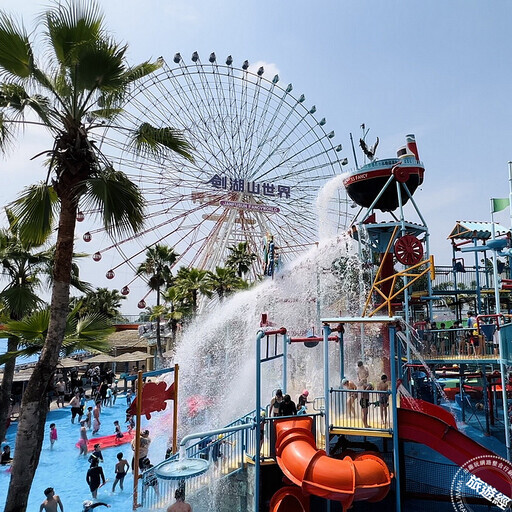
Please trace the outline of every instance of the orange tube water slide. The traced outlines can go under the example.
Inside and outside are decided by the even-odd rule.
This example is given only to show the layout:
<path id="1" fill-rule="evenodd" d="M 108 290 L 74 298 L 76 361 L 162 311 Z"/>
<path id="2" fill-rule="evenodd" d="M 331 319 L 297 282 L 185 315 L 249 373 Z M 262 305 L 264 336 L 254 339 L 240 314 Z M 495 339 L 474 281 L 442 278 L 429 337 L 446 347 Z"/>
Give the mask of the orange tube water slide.
<path id="1" fill-rule="evenodd" d="M 313 418 L 309 417 L 297 417 L 293 419 L 276 420 L 275 424 L 276 432 L 276 450 L 277 462 L 282 471 L 291 481 L 302 489 L 302 493 L 306 495 L 310 494 L 341 502 L 345 512 L 353 502 L 366 500 L 372 502 L 380 501 L 387 495 L 392 477 L 385 462 L 377 456 L 368 453 L 359 455 L 354 458 L 346 457 L 342 460 L 328 457 L 325 451 L 317 449 L 314 437 L 311 431 Z M 283 512 L 288 509 L 277 506 L 284 501 L 276 500 L 275 507 L 270 507 L 271 512 Z"/>

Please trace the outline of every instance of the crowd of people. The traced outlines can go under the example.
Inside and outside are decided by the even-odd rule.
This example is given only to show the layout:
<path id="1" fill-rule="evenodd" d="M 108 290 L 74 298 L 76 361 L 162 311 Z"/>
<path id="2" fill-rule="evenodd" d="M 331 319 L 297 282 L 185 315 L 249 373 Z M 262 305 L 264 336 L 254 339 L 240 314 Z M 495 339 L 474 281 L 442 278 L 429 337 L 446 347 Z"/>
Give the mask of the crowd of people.
<path id="1" fill-rule="evenodd" d="M 116 406 L 116 401 L 121 391 L 118 386 L 118 380 L 110 369 L 103 370 L 98 366 L 90 368 L 80 376 L 75 368 L 67 374 L 59 371 L 47 391 L 49 409 L 70 408 L 70 425 L 79 425 L 79 438 L 76 444 L 80 456 L 87 458 L 88 466 L 84 479 L 89 488 L 92 499 L 83 501 L 83 511 L 86 512 L 100 506 L 111 508 L 111 505 L 97 500 L 99 489 L 109 481 L 103 467 L 105 461 L 100 442 L 94 444 L 94 450 L 89 454 L 90 438 L 97 435 L 113 435 L 117 440 L 126 436 L 121 420 L 113 420 L 113 426 L 107 433 L 102 422 L 102 409 Z M 159 496 L 158 479 L 152 471 L 153 465 L 148 457 L 148 452 L 151 441 L 148 430 L 144 430 L 141 434 L 137 464 L 140 472 L 144 474 L 142 493 L 151 491 Z M 115 463 L 111 493 L 124 490 L 124 480 L 130 468 L 130 464 L 121 451 L 115 455 Z M 135 426 L 135 420 L 130 411 L 130 406 L 136 395 L 135 381 L 133 379 L 131 389 L 126 390 L 126 416 L 124 420 L 129 435 L 127 443 L 131 440 L 131 447 L 133 454 L 131 467 L 133 473 L 135 453 L 135 439 L 131 433 Z M 62 512 L 64 508 L 61 498 L 56 494 L 53 486 L 44 490 L 45 499 L 40 506 L 40 512 Z M 176 503 L 169 506 L 169 510 L 176 512 L 191 511 L 191 506 L 184 501 L 183 489 L 176 493 Z M 51 451 L 58 443 L 59 438 L 56 422 L 49 425 L 48 438 Z M 6 443 L 2 448 L 0 465 L 10 465 L 13 460 L 10 446 Z M 134 367 L 130 373 L 138 372 L 138 368 Z"/>

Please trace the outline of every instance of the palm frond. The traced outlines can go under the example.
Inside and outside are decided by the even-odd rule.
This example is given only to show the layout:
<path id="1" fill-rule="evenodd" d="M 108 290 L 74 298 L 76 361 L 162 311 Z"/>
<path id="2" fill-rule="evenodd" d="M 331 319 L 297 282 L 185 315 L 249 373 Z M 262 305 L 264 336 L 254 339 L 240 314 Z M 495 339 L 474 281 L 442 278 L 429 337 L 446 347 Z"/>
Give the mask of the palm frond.
<path id="1" fill-rule="evenodd" d="M 169 127 L 158 128 L 153 126 L 148 123 L 143 123 L 132 134 L 130 145 L 138 152 L 143 155 L 151 155 L 162 156 L 166 154 L 170 151 L 178 154 L 190 161 L 194 161 L 191 152 L 192 148 L 186 140 L 181 132 Z"/>
<path id="2" fill-rule="evenodd" d="M 86 192 L 82 197 L 84 209 L 98 211 L 98 216 L 103 222 L 105 229 L 113 236 L 121 236 L 137 232 L 144 226 L 144 209 L 145 203 L 144 198 L 138 186 L 134 183 L 122 172 L 109 168 L 95 176 L 90 178 L 85 182 Z"/>
<path id="3" fill-rule="evenodd" d="M 15 141 L 15 130 L 13 130 L 13 126 L 9 122 L 9 120 L 5 117 L 4 113 L 0 111 L 0 152 L 4 153 L 10 149 L 13 145 Z"/>
<path id="4" fill-rule="evenodd" d="M 88 113 L 91 117 L 99 119 L 111 119 L 123 112 L 123 109 L 119 108 L 101 108 L 103 109 L 98 109 L 93 111 L 89 111 Z"/>
<path id="5" fill-rule="evenodd" d="M 4 12 L 0 12 L 0 77 L 10 81 L 18 79 L 27 79 L 31 76 L 33 69 L 33 54 L 28 35 L 23 25 L 17 22 L 15 19 Z"/>
<path id="6" fill-rule="evenodd" d="M 43 182 L 25 188 L 18 198 L 8 205 L 17 219 L 16 226 L 20 237 L 23 241 L 37 245 L 41 244 L 47 239 L 53 228 L 59 205 L 57 195 L 52 187 Z"/>
<path id="7" fill-rule="evenodd" d="M 103 26 L 104 17 L 100 12 L 96 2 L 83 0 L 67 0 L 44 12 L 41 16 L 41 21 L 47 30 L 45 34 L 49 48 L 51 48 L 61 66 L 67 68 L 76 64 L 79 57 L 84 48 L 95 43 L 105 32 Z"/>
<path id="8" fill-rule="evenodd" d="M 20 338 L 19 344 L 23 345 L 41 341 L 40 350 L 46 337 L 50 318 L 50 311 L 48 307 L 47 309 L 38 310 L 18 321 L 9 321 L 5 326 L 5 333 Z"/>
<path id="9" fill-rule="evenodd" d="M 161 68 L 164 62 L 161 58 L 154 62 L 146 61 L 138 65 L 131 67 L 126 71 L 124 75 L 124 79 L 127 84 L 132 83 L 148 75 Z"/>
<path id="10" fill-rule="evenodd" d="M 91 91 L 97 89 L 103 92 L 107 92 L 123 90 L 125 69 L 124 58 L 127 47 L 118 45 L 112 40 L 99 40 L 91 47 L 82 52 L 77 62 L 71 70 L 71 79 L 75 88 L 79 91 Z"/>
<path id="11" fill-rule="evenodd" d="M 43 124 L 51 128 L 54 126 L 55 116 L 51 108 L 48 98 L 38 94 L 30 96 L 24 86 L 20 84 L 10 83 L 2 83 L 0 86 L 0 106 L 12 112 L 15 120 L 19 119 L 23 120 L 25 111 L 29 108 L 38 115 Z"/>
<path id="12" fill-rule="evenodd" d="M 0 292 L 0 299 L 8 308 L 12 318 L 21 318 L 28 311 L 32 311 L 44 304 L 44 301 L 32 290 L 32 286 L 28 287 L 26 284 L 22 285 L 15 285 L 6 287 L 5 289 Z M 34 286 L 38 283 L 34 281 Z"/>

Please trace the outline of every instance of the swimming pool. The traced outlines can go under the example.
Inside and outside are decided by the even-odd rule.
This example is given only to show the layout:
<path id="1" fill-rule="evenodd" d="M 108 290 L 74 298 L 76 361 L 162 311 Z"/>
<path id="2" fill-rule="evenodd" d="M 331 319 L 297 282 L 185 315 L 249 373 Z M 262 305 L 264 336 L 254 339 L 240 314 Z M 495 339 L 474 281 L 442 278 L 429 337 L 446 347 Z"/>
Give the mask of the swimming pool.
<path id="1" fill-rule="evenodd" d="M 74 446 L 79 438 L 80 425 L 75 419 L 75 424 L 71 424 L 71 407 L 67 407 L 50 411 L 47 416 L 44 441 L 39 463 L 31 489 L 27 510 L 37 512 L 45 497 L 43 491 L 48 487 L 54 487 L 55 493 L 59 495 L 66 511 L 81 511 L 83 501 L 92 499 L 86 480 L 86 474 L 90 465 L 85 457 L 79 457 L 79 450 Z M 104 461 L 101 465 L 108 482 L 98 490 L 97 500 L 110 504 L 113 512 L 128 512 L 132 510 L 133 475 L 130 470 L 124 480 L 124 491 L 120 491 L 118 484 L 115 493 L 111 492 L 115 475 L 114 468 L 117 461 L 116 454 L 121 451 L 126 459 L 131 463 L 132 451 L 129 443 L 116 447 L 102 449 Z M 162 413 L 153 415 L 149 422 L 143 417 L 142 426 L 149 429 L 152 441 L 149 451 L 149 457 L 154 464 L 164 459 L 168 434 L 172 429 L 166 419 L 171 415 L 167 410 Z M 119 395 L 115 405 L 111 407 L 103 407 L 100 419 L 101 427 L 97 437 L 114 434 L 113 422 L 117 419 L 124 427 L 126 404 L 124 395 Z M 8 467 L 0 466 L 0 508 L 4 505 L 8 489 L 10 475 Z M 14 449 L 17 425 L 15 421 L 8 430 L 6 438 L 14 457 L 16 456 Z M 58 439 L 51 450 L 49 435 L 51 423 L 55 423 L 58 433 Z M 94 405 L 90 399 L 85 407 Z M 108 510 L 104 506 L 96 510 Z M 87 436 L 92 437 L 90 430 Z"/>

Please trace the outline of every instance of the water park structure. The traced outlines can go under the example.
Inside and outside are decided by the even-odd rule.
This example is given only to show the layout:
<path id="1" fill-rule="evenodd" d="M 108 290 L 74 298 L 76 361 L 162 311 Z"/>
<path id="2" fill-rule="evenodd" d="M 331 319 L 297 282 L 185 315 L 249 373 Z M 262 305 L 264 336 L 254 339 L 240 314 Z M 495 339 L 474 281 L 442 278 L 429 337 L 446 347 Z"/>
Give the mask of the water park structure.
<path id="1" fill-rule="evenodd" d="M 213 53 L 204 65 L 195 52 L 190 66 L 176 53 L 174 70 L 166 65 L 132 108 L 159 116 L 171 95 L 161 85 L 167 81 L 182 92 L 183 104 L 167 106 L 177 127 L 183 118 L 200 131 L 189 130 L 199 149 L 198 169 L 191 164 L 183 172 L 188 179 L 153 189 L 151 216 L 167 216 L 147 233 L 153 243 L 164 238 L 162 231 L 173 225 L 171 236 L 183 243 L 178 252 L 203 269 L 212 269 L 225 258 L 227 247 L 243 238 L 258 255 L 258 266 L 266 277 L 258 286 L 208 310 L 186 330 L 174 356 L 181 368 L 179 391 L 176 375 L 160 377 L 166 384 L 161 402 L 174 400 L 174 413 L 142 418 L 144 390 L 136 396 L 137 441 L 143 425 L 151 430 L 162 461 L 146 471 L 135 468 L 131 509 L 164 511 L 180 488 L 198 512 L 223 512 L 228 510 L 286 512 L 365 510 L 473 510 L 506 509 L 512 495 L 512 476 L 508 394 L 511 389 L 508 367 L 512 365 L 512 322 L 508 306 L 511 287 L 509 230 L 493 223 L 459 221 L 451 233 L 453 263 L 439 272 L 429 248 L 429 229 L 414 196 L 427 174 L 412 133 L 394 158 L 377 159 L 378 141 L 369 148 L 364 127 L 360 143 L 366 163 L 359 167 L 354 147 L 355 170 L 342 175 L 347 160 L 338 156 L 342 146 L 331 143 L 335 133 L 324 129 L 325 119 L 315 120 L 316 107 L 306 108 L 304 96 L 292 97 L 292 85 L 280 88 L 278 75 L 268 81 L 260 71 L 251 75 L 245 62 L 240 70 L 233 69 L 231 56 L 221 65 Z M 310 389 L 307 405 L 295 414 L 275 417 L 268 401 L 280 389 L 284 395 Z M 229 155 L 238 155 L 235 136 L 220 138 L 221 150 L 205 141 L 242 125 L 254 151 L 246 167 L 229 161 Z M 118 146 L 111 160 L 121 167 L 133 161 L 126 147 Z M 454 314 L 438 327 L 435 318 L 440 303 Z M 144 184 L 159 183 L 165 171 L 155 165 Z M 333 227 L 325 240 L 316 240 L 314 221 L 318 216 L 320 228 Z M 92 258 L 100 265 L 107 250 L 119 248 L 123 241 L 96 251 Z M 138 389 L 145 390 L 143 379 L 157 376 L 152 371 L 138 374 Z M 101 439 L 115 450 L 122 444 L 115 436 Z M 109 280 L 132 256 L 105 272 Z M 467 252 L 475 257 L 473 269 L 458 255 Z M 222 108 L 241 103 L 243 108 L 225 113 Z M 226 169 L 247 170 L 247 174 L 226 175 Z M 359 209 L 348 222 L 350 201 Z M 86 230 L 84 242 L 93 242 L 95 233 Z M 252 130 L 259 111 L 261 133 Z M 209 109 L 193 110 L 192 105 L 209 104 Z M 317 195 L 318 213 L 311 207 Z M 130 294 L 130 282 L 120 289 Z M 145 296 L 138 307 L 146 308 Z"/>
<path id="2" fill-rule="evenodd" d="M 158 466 L 155 473 L 167 484 L 167 497 L 178 484 L 186 488 L 187 494 L 204 496 L 204 486 L 208 486 L 210 471 L 200 466 L 195 476 L 193 468 L 197 459 L 208 460 L 214 475 L 227 481 L 240 471 L 244 474 L 244 510 L 296 511 L 323 510 L 430 510 L 434 507 L 447 510 L 480 510 L 509 503 L 512 490 L 507 392 L 510 388 L 508 373 L 511 330 L 510 316 L 500 312 L 498 297 L 496 312 L 490 310 L 491 301 L 478 298 L 477 311 L 470 326 L 462 327 L 460 316 L 449 328 L 436 326 L 433 316 L 441 296 L 436 295 L 436 273 L 433 256 L 429 253 L 428 228 L 412 195 L 426 172 L 419 158 L 414 136 L 407 135 L 407 146 L 399 150 L 397 158 L 367 163 L 343 180 L 353 200 L 361 198 L 351 187 L 366 180 L 364 198 L 350 230 L 350 237 L 357 242 L 357 255 L 363 269 L 369 269 L 370 283 L 367 296 L 360 303 L 360 315 L 320 317 L 323 335 L 291 336 L 285 327 L 277 328 L 263 314 L 254 352 L 255 408 L 226 426 L 188 435 L 181 440 L 181 452 Z M 265 365 L 281 361 L 279 387 L 285 394 L 296 378 L 289 366 L 291 354 L 298 345 L 305 351 L 321 351 L 321 393 L 311 401 L 311 409 L 286 418 L 271 416 L 268 404 L 262 398 Z M 378 389 L 364 379 L 350 387 L 352 372 L 348 363 L 354 358 L 372 362 L 374 375 L 386 374 L 390 384 Z M 501 256 L 507 244 L 506 232 L 499 226 L 500 242 L 494 242 L 497 233 L 485 230 L 487 223 L 477 223 L 481 230 L 470 233 L 484 242 L 484 249 L 475 242 L 471 251 L 491 250 Z M 419 220 L 405 220 L 404 206 L 409 201 Z M 461 289 L 443 287 L 443 296 L 461 296 Z M 376 210 L 390 214 L 390 218 L 377 223 Z M 450 237 L 462 236 L 461 222 L 454 232 Z M 226 510 L 234 503 L 223 493 Z M 379 168 L 375 182 L 368 169 Z M 454 256 L 453 273 L 460 271 Z"/>

